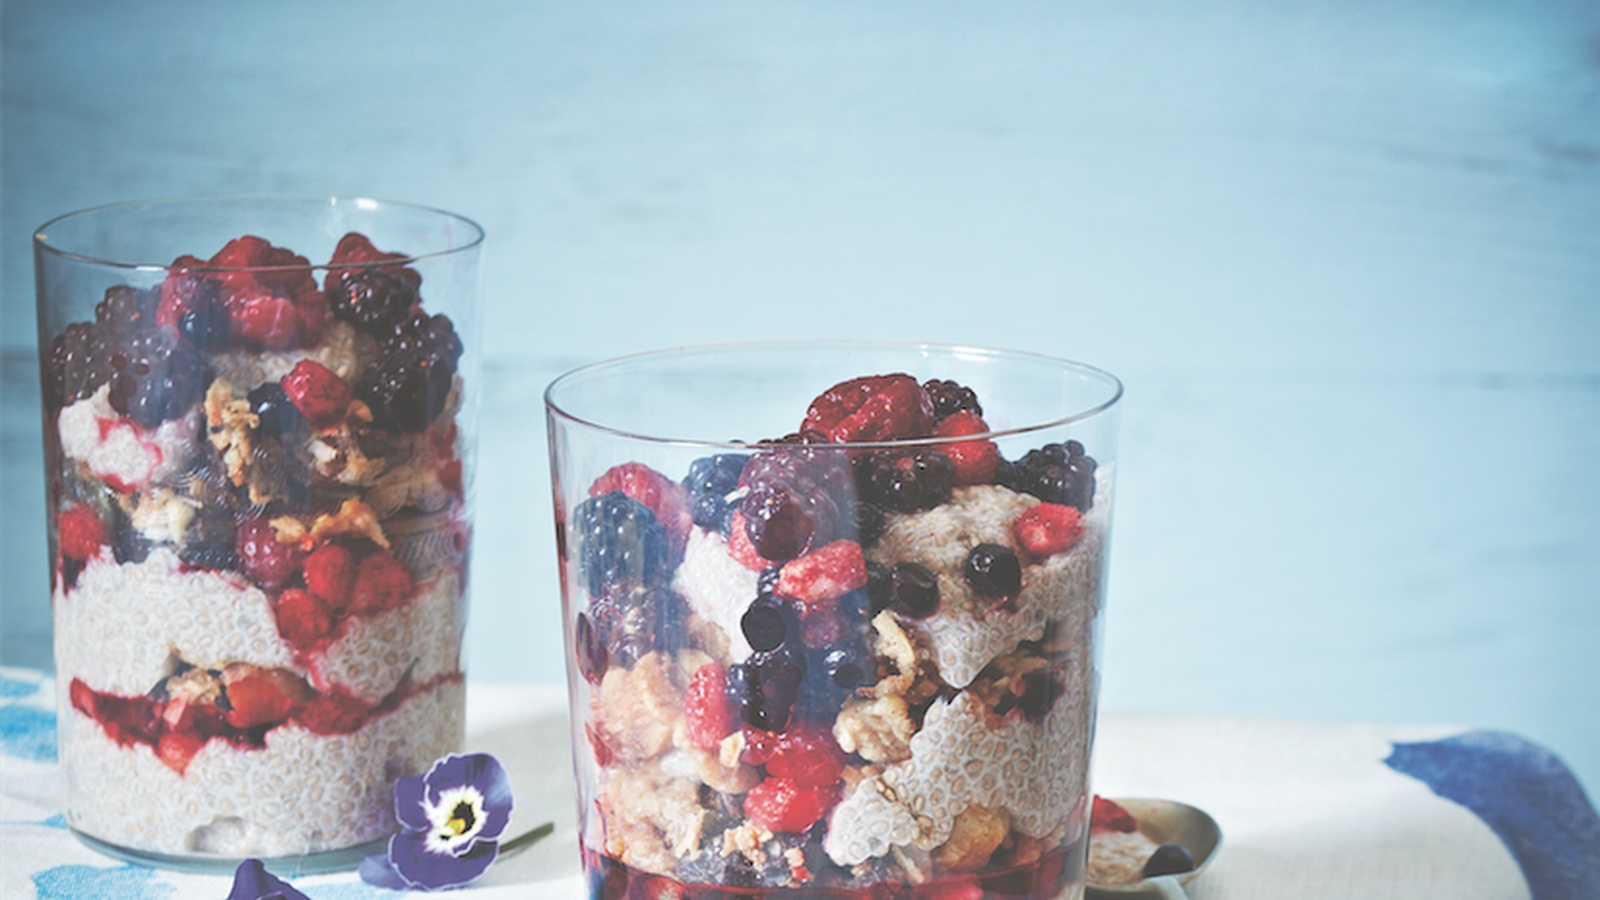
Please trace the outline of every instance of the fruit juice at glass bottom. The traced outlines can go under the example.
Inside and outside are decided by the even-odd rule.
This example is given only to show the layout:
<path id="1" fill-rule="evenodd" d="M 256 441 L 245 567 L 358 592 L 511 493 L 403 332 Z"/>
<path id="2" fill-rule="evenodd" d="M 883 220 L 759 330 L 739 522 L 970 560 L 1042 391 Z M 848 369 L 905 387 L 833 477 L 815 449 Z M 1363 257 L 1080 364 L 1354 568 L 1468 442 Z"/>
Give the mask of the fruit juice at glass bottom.
<path id="1" fill-rule="evenodd" d="M 583 857 L 592 896 L 753 896 L 1060 897 L 1081 895 L 1088 823 L 1088 774 L 1115 462 L 1116 379 L 1090 367 L 1019 353 L 922 344 L 732 344 L 602 362 L 561 377 L 547 391 Z"/>
<path id="2" fill-rule="evenodd" d="M 465 722 L 461 648 L 470 535 L 476 274 L 481 229 L 451 213 L 361 199 L 238 197 L 137 203 L 89 210 L 48 222 L 36 235 L 55 656 L 67 823 L 85 842 L 115 855 L 160 866 L 229 870 L 243 857 L 291 860 L 299 872 L 348 866 L 395 829 L 391 785 L 460 747 Z"/>

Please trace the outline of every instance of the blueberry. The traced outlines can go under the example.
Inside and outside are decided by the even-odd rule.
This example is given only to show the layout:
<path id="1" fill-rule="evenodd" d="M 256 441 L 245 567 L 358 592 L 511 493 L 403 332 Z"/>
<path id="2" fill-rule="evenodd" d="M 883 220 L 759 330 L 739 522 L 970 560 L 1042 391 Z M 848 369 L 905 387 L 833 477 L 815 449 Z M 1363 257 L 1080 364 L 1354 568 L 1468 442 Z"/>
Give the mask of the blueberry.
<path id="1" fill-rule="evenodd" d="M 743 720 L 753 727 L 767 731 L 781 731 L 788 725 L 805 676 L 803 664 L 787 652 L 754 653 L 746 663 L 729 667 L 729 689 L 740 706 Z"/>
<path id="2" fill-rule="evenodd" d="M 1021 587 L 1021 566 L 1015 552 L 1002 545 L 983 542 L 970 550 L 963 567 L 963 576 L 975 593 L 988 598 L 1014 597 Z"/>
<path id="3" fill-rule="evenodd" d="M 698 459 L 691 464 L 682 485 L 689 491 L 693 501 L 692 514 L 694 523 L 705 529 L 728 533 L 733 508 L 726 497 L 738 488 L 740 475 L 749 458 L 746 454 L 719 454 Z"/>
<path id="4" fill-rule="evenodd" d="M 289 399 L 279 382 L 269 381 L 250 391 L 247 398 L 253 413 L 258 416 L 260 434 L 271 437 L 278 437 L 293 430 L 304 427 L 304 417 Z"/>
<path id="5" fill-rule="evenodd" d="M 1144 877 L 1153 877 L 1188 872 L 1194 870 L 1194 861 L 1191 854 L 1181 845 L 1170 843 L 1160 845 L 1143 867 Z"/>

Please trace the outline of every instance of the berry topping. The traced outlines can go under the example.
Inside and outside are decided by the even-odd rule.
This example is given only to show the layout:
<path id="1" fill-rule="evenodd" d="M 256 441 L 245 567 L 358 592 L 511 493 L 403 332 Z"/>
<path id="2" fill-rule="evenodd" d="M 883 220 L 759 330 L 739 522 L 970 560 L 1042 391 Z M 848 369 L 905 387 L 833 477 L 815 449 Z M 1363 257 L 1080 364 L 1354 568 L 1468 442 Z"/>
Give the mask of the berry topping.
<path id="1" fill-rule="evenodd" d="M 1054 443 L 1029 452 L 1008 471 L 1009 487 L 1036 496 L 1045 501 L 1072 506 L 1085 513 L 1090 507 L 1094 499 L 1096 462 L 1086 455 L 1083 445 L 1073 439 L 1063 443 Z"/>
<path id="2" fill-rule="evenodd" d="M 184 414 L 202 397 L 206 381 L 205 364 L 197 352 L 170 334 L 159 330 L 140 331 L 124 340 L 108 346 L 111 375 L 110 403 L 116 411 L 149 428 Z"/>
<path id="3" fill-rule="evenodd" d="M 348 322 L 365 331 L 383 334 L 411 316 L 420 301 L 411 280 L 392 272 L 370 268 L 341 273 L 330 273 L 327 279 L 330 310 L 334 318 Z"/>
<path id="4" fill-rule="evenodd" d="M 927 436 L 931 433 L 934 417 L 932 402 L 920 384 L 910 375 L 896 374 L 856 378 L 833 386 L 812 401 L 801 429 L 819 431 L 832 443 L 883 441 Z"/>
<path id="5" fill-rule="evenodd" d="M 753 654 L 747 662 L 728 667 L 728 693 L 740 706 L 743 721 L 756 729 L 773 732 L 781 731 L 788 725 L 806 673 L 801 662 L 785 650 Z"/>
<path id="6" fill-rule="evenodd" d="M 921 450 L 909 453 L 882 452 L 871 454 L 858 461 L 857 478 L 863 498 L 887 509 L 908 512 L 930 509 L 948 500 L 956 471 L 949 457 L 938 451 Z"/>
<path id="7" fill-rule="evenodd" d="M 266 518 L 253 518 L 242 523 L 237 530 L 235 551 L 243 571 L 265 589 L 271 591 L 279 589 L 300 569 L 303 552 L 297 543 L 278 541 L 276 530 Z"/>
<path id="8" fill-rule="evenodd" d="M 1098 795 L 1094 795 L 1091 816 L 1091 830 L 1095 832 L 1107 832 L 1130 833 L 1138 830 L 1138 823 L 1128 811 L 1113 801 Z"/>
<path id="9" fill-rule="evenodd" d="M 806 610 L 831 608 L 837 598 L 866 584 L 865 560 L 860 545 L 850 540 L 837 540 L 786 563 L 774 588 L 776 596 L 798 600 Z"/>
<path id="10" fill-rule="evenodd" d="M 802 788 L 828 787 L 839 782 L 846 758 L 830 730 L 814 726 L 801 726 L 780 734 L 772 745 L 765 765 L 769 775 L 787 779 Z"/>
<path id="11" fill-rule="evenodd" d="M 1194 858 L 1183 846 L 1173 843 L 1161 844 L 1146 862 L 1141 873 L 1148 878 L 1166 875 L 1179 874 L 1191 871 L 1195 868 Z"/>
<path id="12" fill-rule="evenodd" d="M 613 491 L 620 491 L 637 500 L 653 512 L 669 538 L 675 555 L 682 552 L 692 521 L 687 490 L 660 473 L 641 463 L 629 462 L 610 468 L 590 485 L 589 496 L 593 497 Z"/>
<path id="13" fill-rule="evenodd" d="M 1082 515 L 1075 507 L 1045 502 L 1041 502 L 1018 516 L 1012 525 L 1012 533 L 1022 549 L 1033 559 L 1042 559 L 1071 549 L 1081 537 L 1085 528 Z"/>
<path id="14" fill-rule="evenodd" d="M 351 613 L 371 615 L 401 607 L 414 596 L 417 586 L 409 570 L 397 559 L 386 551 L 379 550 L 362 559 L 357 568 L 348 608 Z"/>
<path id="15" fill-rule="evenodd" d="M 249 391 L 248 399 L 252 412 L 258 416 L 260 434 L 276 438 L 305 426 L 305 418 L 290 399 L 281 383 L 268 381 Z"/>
<path id="16" fill-rule="evenodd" d="M 734 731 L 735 723 L 726 690 L 726 668 L 715 662 L 702 665 L 691 676 L 686 690 L 684 711 L 686 735 L 692 745 L 704 750 L 712 750 Z"/>
<path id="17" fill-rule="evenodd" d="M 949 458 L 953 466 L 952 482 L 956 485 L 988 484 L 993 479 L 1000 454 L 995 444 L 987 438 L 953 443 L 941 446 L 940 451 Z M 984 434 L 990 430 L 983 419 L 975 412 L 965 410 L 954 413 L 940 420 L 935 428 L 935 435 L 942 437 L 951 437 Z"/>
<path id="18" fill-rule="evenodd" d="M 83 504 L 78 504 L 62 512 L 58 521 L 58 543 L 61 554 L 68 559 L 84 563 L 98 554 L 107 541 L 107 528 L 93 508 Z"/>
<path id="19" fill-rule="evenodd" d="M 356 387 L 356 394 L 367 403 L 377 424 L 387 429 L 405 432 L 422 432 L 443 410 L 449 397 L 457 364 L 464 349 L 448 317 L 440 315 L 430 317 L 419 312 L 394 327 L 382 342 L 383 355 L 365 372 Z"/>
<path id="20" fill-rule="evenodd" d="M 346 282 L 370 272 L 377 271 L 399 278 L 414 292 L 421 286 L 421 276 L 415 270 L 399 265 L 409 260 L 405 254 L 379 251 L 364 234 L 357 232 L 349 232 L 342 236 L 329 263 L 329 270 L 324 282 L 324 287 L 331 299 L 339 294 Z"/>
<path id="21" fill-rule="evenodd" d="M 931 402 L 935 419 L 940 420 L 960 412 L 966 411 L 981 417 L 983 410 L 974 391 L 951 380 L 934 380 L 925 381 L 922 386 Z"/>
<path id="22" fill-rule="evenodd" d="M 125 339 L 138 332 L 156 330 L 156 306 L 159 299 L 159 292 L 151 290 L 139 290 L 127 285 L 117 285 L 107 290 L 102 301 L 95 307 L 95 319 L 102 331 L 116 339 Z"/>
<path id="23" fill-rule="evenodd" d="M 738 489 L 740 476 L 749 459 L 747 454 L 719 454 L 696 459 L 690 466 L 682 485 L 689 493 L 694 523 L 703 528 L 729 534 L 734 506 L 728 496 Z"/>
<path id="24" fill-rule="evenodd" d="M 775 650 L 782 645 L 787 636 L 788 628 L 786 617 L 780 604 L 769 598 L 757 598 L 742 616 L 740 622 L 742 632 L 752 649 L 758 652 L 763 652 Z"/>
<path id="25" fill-rule="evenodd" d="M 754 822 L 772 832 L 798 832 L 803 831 L 822 818 L 837 800 L 837 791 L 834 786 L 806 788 L 782 777 L 769 777 L 750 789 L 745 799 L 744 812 Z"/>
<path id="26" fill-rule="evenodd" d="M 64 406 L 89 397 L 110 378 L 111 372 L 104 336 L 96 325 L 78 322 L 69 325 L 51 342 L 46 389 L 50 391 L 54 406 Z"/>
<path id="27" fill-rule="evenodd" d="M 998 544 L 984 543 L 970 549 L 963 565 L 963 576 L 968 584 L 978 595 L 990 598 L 1014 597 L 1021 587 L 1021 567 L 1017 555 L 1009 548 Z"/>
<path id="28" fill-rule="evenodd" d="M 618 584 L 626 587 L 655 585 L 668 576 L 671 564 L 667 536 L 652 511 L 641 502 L 620 491 L 612 491 L 583 501 L 574 511 L 572 534 L 576 541 L 579 567 L 586 579 L 589 593 L 597 597 L 603 594 L 608 584 Z"/>
<path id="29" fill-rule="evenodd" d="M 259 237 L 247 235 L 229 242 L 202 266 L 222 271 L 207 274 L 221 286 L 216 301 L 228 315 L 232 335 L 251 346 L 277 350 L 315 343 L 327 321 L 327 300 L 313 279 L 308 260 L 284 248 L 275 247 Z M 175 320 L 198 307 L 169 302 L 183 293 L 181 286 L 164 293 L 161 318 Z M 170 271 L 169 280 L 191 278 L 189 259 L 179 259 L 183 266 Z"/>
<path id="30" fill-rule="evenodd" d="M 335 373 L 314 360 L 303 359 L 280 380 L 285 396 L 314 428 L 326 428 L 343 420 L 352 399 L 352 392 L 348 384 Z"/>
<path id="31" fill-rule="evenodd" d="M 311 592 L 296 588 L 288 588 L 280 593 L 274 603 L 274 615 L 279 635 L 299 652 L 309 652 L 319 647 L 333 632 L 334 620 L 327 604 Z"/>
<path id="32" fill-rule="evenodd" d="M 295 676 L 282 670 L 249 668 L 243 675 L 232 676 L 230 671 L 224 671 L 225 689 L 229 708 L 226 714 L 227 723 L 235 728 L 246 729 L 272 725 L 286 720 L 305 687 Z"/>
<path id="33" fill-rule="evenodd" d="M 349 605 L 357 571 L 354 557 L 348 549 L 336 544 L 327 544 L 318 548 L 307 556 L 303 565 L 303 580 L 308 590 L 332 609 L 343 610 Z"/>

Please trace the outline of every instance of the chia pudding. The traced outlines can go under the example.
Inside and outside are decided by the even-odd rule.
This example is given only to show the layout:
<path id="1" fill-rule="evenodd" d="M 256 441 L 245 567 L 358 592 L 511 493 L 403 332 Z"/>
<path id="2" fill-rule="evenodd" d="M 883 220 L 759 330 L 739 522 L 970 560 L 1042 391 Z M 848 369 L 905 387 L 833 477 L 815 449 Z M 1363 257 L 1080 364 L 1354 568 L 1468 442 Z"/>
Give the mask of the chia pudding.
<path id="1" fill-rule="evenodd" d="M 127 851 L 181 857 L 306 856 L 356 847 L 394 832 L 392 784 L 460 748 L 465 726 L 461 654 L 469 533 L 461 430 L 461 343 L 448 316 L 428 312 L 416 261 L 351 231 L 322 266 L 254 235 L 236 238 L 207 259 L 179 257 L 156 286 L 111 286 L 88 321 L 73 322 L 51 338 L 42 363 L 51 518 L 52 595 L 61 743 L 69 826 L 83 835 Z"/>
<path id="2" fill-rule="evenodd" d="M 1089 829 L 1088 761 L 1097 674 L 1095 651 L 1110 523 L 1112 464 L 1099 464 L 1076 439 L 1047 443 L 1007 459 L 993 439 L 977 394 L 957 383 L 895 373 L 851 379 L 821 393 L 795 433 L 695 459 L 676 473 L 624 458 L 591 480 L 584 497 L 564 502 L 563 561 L 571 633 L 583 851 L 594 897 L 878 896 L 1055 898 L 1081 893 Z"/>

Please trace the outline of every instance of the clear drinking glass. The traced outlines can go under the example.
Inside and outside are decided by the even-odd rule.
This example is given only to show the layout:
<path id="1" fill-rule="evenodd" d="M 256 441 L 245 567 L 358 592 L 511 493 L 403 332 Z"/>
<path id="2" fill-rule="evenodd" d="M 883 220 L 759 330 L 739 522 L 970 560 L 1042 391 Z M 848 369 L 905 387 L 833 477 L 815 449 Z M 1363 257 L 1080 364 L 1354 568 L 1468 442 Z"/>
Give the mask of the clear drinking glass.
<path id="1" fill-rule="evenodd" d="M 1098 679 L 1097 653 L 1110 533 L 1119 381 L 1096 368 L 1030 354 L 953 346 L 839 342 L 746 344 L 680 349 L 597 363 L 558 378 L 546 391 L 583 861 L 593 897 L 1078 897 L 1082 891 L 1090 812 L 1088 770 Z"/>
<path id="2" fill-rule="evenodd" d="M 395 829 L 392 784 L 460 747 L 464 726 L 463 633 L 473 491 L 479 226 L 461 216 L 421 207 L 354 198 L 216 197 L 114 205 L 66 215 L 39 227 L 35 245 L 60 749 L 67 823 L 87 844 L 138 862 L 194 869 L 231 869 L 244 856 L 281 861 L 281 872 L 348 867 Z"/>

